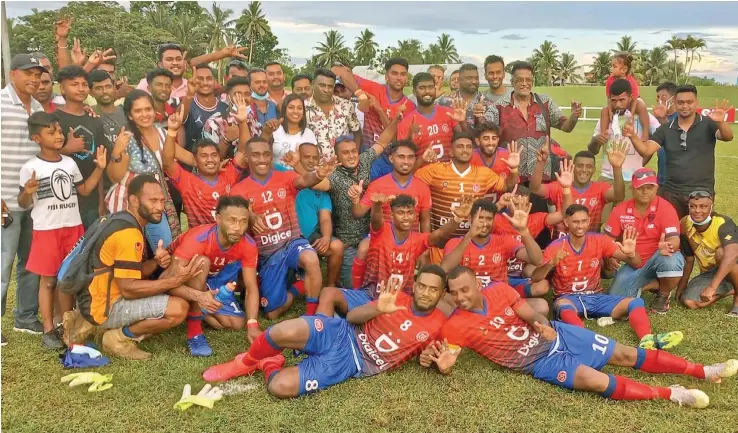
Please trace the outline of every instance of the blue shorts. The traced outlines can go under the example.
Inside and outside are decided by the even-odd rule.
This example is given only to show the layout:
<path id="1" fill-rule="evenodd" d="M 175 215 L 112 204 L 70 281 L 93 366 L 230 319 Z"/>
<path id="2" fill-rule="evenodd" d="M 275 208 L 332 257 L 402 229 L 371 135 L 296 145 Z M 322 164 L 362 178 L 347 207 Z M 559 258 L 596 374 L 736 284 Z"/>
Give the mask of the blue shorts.
<path id="1" fill-rule="evenodd" d="M 348 306 L 348 312 L 356 308 L 369 303 L 373 300 L 370 296 L 365 290 L 359 289 L 355 290 L 347 289 L 341 289 Z"/>
<path id="2" fill-rule="evenodd" d="M 541 358 L 534 363 L 532 374 L 537 379 L 559 386 L 570 389 L 574 389 L 574 378 L 576 370 L 581 364 L 600 371 L 610 360 L 617 344 L 615 340 L 595 333 L 591 330 L 570 325 L 560 322 L 552 321 L 551 325 L 557 331 L 558 335 L 547 356 Z"/>
<path id="3" fill-rule="evenodd" d="M 333 317 L 317 316 L 302 316 L 310 328 L 310 333 L 307 343 L 302 351 L 309 356 L 298 364 L 299 376 L 299 396 L 324 389 L 354 377 L 359 377 L 361 372 L 361 363 L 359 355 L 359 348 L 354 337 L 353 326 L 343 319 Z"/>
<path id="4" fill-rule="evenodd" d="M 558 312 L 556 301 L 564 298 L 574 304 L 578 315 L 588 318 L 606 317 L 611 316 L 614 309 L 618 304 L 627 298 L 619 296 L 600 294 L 592 294 L 588 295 L 563 295 L 557 298 L 554 302 L 554 306 Z"/>
<path id="5" fill-rule="evenodd" d="M 375 160 L 372 164 L 370 171 L 370 180 L 373 181 L 390 173 L 393 171 L 393 167 L 386 153 L 381 153 L 383 154 L 377 156 Z"/>
<path id="6" fill-rule="evenodd" d="M 508 284 L 512 287 L 519 292 L 522 288 L 522 291 L 525 295 L 526 299 L 532 297 L 531 288 L 531 278 L 515 277 L 508 277 Z"/>
<path id="7" fill-rule="evenodd" d="M 234 282 L 238 281 L 239 273 L 241 272 L 242 266 L 240 260 L 227 265 L 218 273 L 207 278 L 207 285 L 210 290 L 213 291 L 230 282 Z M 213 314 L 239 317 L 244 317 L 245 313 L 234 299 L 234 300 L 227 305 L 224 302 L 220 309 Z"/>
<path id="8" fill-rule="evenodd" d="M 275 252 L 259 266 L 259 275 L 261 280 L 260 289 L 260 304 L 264 312 L 270 312 L 284 305 L 287 301 L 287 297 L 290 272 L 300 273 L 299 264 L 299 255 L 306 251 L 315 252 L 309 242 L 303 238 L 297 238 L 292 240 Z"/>

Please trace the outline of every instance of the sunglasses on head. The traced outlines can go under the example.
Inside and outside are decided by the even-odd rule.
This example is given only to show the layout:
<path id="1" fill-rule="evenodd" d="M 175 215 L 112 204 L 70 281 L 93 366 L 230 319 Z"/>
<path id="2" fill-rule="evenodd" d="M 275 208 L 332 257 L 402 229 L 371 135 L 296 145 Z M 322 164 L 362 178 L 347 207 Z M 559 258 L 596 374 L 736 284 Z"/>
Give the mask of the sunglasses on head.
<path id="1" fill-rule="evenodd" d="M 687 133 L 686 131 L 682 131 L 680 137 L 681 141 L 680 145 L 683 151 L 686 151 L 687 149 L 687 141 L 686 143 L 687 137 Z"/>
<path id="2" fill-rule="evenodd" d="M 688 198 L 691 199 L 709 198 L 712 199 L 712 195 L 707 191 L 703 190 L 697 190 L 699 191 L 694 191 L 689 194 Z"/>

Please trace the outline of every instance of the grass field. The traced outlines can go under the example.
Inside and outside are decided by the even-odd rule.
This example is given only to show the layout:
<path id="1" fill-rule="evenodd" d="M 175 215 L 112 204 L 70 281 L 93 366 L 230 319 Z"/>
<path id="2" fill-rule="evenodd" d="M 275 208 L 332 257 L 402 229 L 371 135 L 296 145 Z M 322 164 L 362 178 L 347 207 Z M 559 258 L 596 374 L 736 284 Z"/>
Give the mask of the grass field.
<path id="1" fill-rule="evenodd" d="M 4 431 L 13 432 L 290 432 L 478 432 L 529 433 L 610 432 L 737 433 L 736 412 L 738 405 L 738 380 L 728 380 L 718 385 L 677 376 L 652 376 L 627 369 L 607 367 L 604 371 L 631 377 L 653 385 L 667 386 L 675 383 L 702 389 L 711 396 L 711 406 L 703 411 L 683 408 L 666 401 L 616 403 L 591 394 L 565 391 L 523 375 L 503 370 L 469 352 L 463 354 L 453 374 L 447 377 L 421 369 L 413 361 L 399 370 L 364 380 L 352 380 L 319 394 L 290 401 L 277 401 L 266 394 L 261 374 L 237 380 L 233 390 L 241 393 L 227 396 L 211 410 L 194 407 L 183 414 L 172 409 L 187 382 L 197 391 L 204 384 L 199 374 L 213 363 L 226 361 L 245 348 L 244 334 L 205 330 L 216 355 L 207 359 L 190 357 L 184 343 L 184 327 L 142 342 L 141 347 L 154 353 L 153 361 L 135 362 L 113 359 L 111 365 L 97 371 L 114 374 L 114 388 L 101 393 L 87 393 L 85 389 L 69 389 L 58 381 L 69 372 L 62 369 L 55 353 L 41 349 L 39 337 L 12 332 L 13 282 L 8 299 L 8 313 L 2 320 L 2 330 L 11 343 L 2 349 L 2 424 Z M 725 300 L 708 310 L 689 312 L 677 304 L 666 316 L 652 316 L 654 330 L 683 330 L 686 339 L 673 352 L 695 362 L 713 363 L 738 356 L 738 322 L 725 316 L 730 302 Z M 717 211 L 738 217 L 738 203 L 729 199 L 738 189 L 738 176 L 734 175 L 738 153 L 735 143 L 717 145 Z M 554 134 L 571 154 L 585 147 L 595 123 L 582 121 L 571 134 Z M 625 322 L 599 331 L 628 345 L 638 341 Z M 588 104 L 596 104 L 604 89 L 577 88 L 574 96 Z M 294 318 L 302 312 L 302 304 L 290 314 Z M 731 89 L 736 96 L 732 100 L 738 103 L 738 89 Z M 597 328 L 592 321 L 587 326 Z"/>

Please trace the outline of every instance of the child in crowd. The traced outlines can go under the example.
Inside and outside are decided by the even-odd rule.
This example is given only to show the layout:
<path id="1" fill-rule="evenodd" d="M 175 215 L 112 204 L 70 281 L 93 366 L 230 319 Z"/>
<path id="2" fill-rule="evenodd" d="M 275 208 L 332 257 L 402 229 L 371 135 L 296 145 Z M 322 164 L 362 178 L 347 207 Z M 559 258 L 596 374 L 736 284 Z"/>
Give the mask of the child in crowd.
<path id="1" fill-rule="evenodd" d="M 32 244 L 27 265 L 27 270 L 40 276 L 39 291 L 39 307 L 42 318 L 43 329 L 42 346 L 52 349 L 64 348 L 59 331 L 53 327 L 54 297 L 54 290 L 56 286 L 56 277 L 62 262 L 84 233 L 77 195 L 87 196 L 95 191 L 106 167 L 107 155 L 105 146 L 98 147 L 95 156 L 96 168 L 85 182 L 75 161 L 70 157 L 61 155 L 59 151 L 64 146 L 64 136 L 56 115 L 44 112 L 36 112 L 27 119 L 30 138 L 39 145 L 40 151 L 36 156 L 25 163 L 20 170 L 18 202 L 21 208 L 27 209 L 33 207 L 31 213 L 33 224 Z"/>
<path id="2" fill-rule="evenodd" d="M 612 58 L 610 70 L 610 75 L 606 81 L 606 93 L 607 99 L 601 112 L 600 122 L 601 126 L 601 131 L 608 131 L 613 120 L 613 114 L 609 107 L 610 103 L 609 99 L 611 95 L 610 90 L 613 83 L 619 79 L 625 79 L 631 84 L 632 92 L 632 101 L 629 110 L 631 116 L 636 117 L 641 124 L 641 140 L 648 140 L 649 134 L 649 118 L 646 106 L 644 101 L 640 99 L 640 94 L 638 81 L 632 74 L 632 66 L 633 58 L 631 54 L 627 53 L 617 53 Z M 622 119 L 623 123 L 624 125 L 625 119 Z"/>

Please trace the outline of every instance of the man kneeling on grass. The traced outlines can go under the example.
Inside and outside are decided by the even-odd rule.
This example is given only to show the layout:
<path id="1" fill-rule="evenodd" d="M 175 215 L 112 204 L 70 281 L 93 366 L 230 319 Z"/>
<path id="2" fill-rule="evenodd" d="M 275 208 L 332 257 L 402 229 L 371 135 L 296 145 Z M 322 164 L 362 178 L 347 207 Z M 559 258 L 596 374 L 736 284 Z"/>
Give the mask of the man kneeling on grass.
<path id="1" fill-rule="evenodd" d="M 144 360 L 152 358 L 152 354 L 139 349 L 135 342 L 140 341 L 147 335 L 162 333 L 181 324 L 187 316 L 190 302 L 202 301 L 200 305 L 208 305 L 213 302 L 212 295 L 192 289 L 184 284 L 203 272 L 204 261 L 193 258 L 188 266 L 176 269 L 170 275 L 155 281 L 143 279 L 154 273 L 159 266 L 166 266 L 170 258 L 167 254 L 159 254 L 154 259 L 144 260 L 144 240 L 142 229 L 146 224 L 160 222 L 163 214 L 164 198 L 159 182 L 153 177 L 148 175 L 138 175 L 129 185 L 128 198 L 129 206 L 127 212 L 131 213 L 137 222 L 136 226 L 126 226 L 109 234 L 105 233 L 96 240 L 92 254 L 98 254 L 98 263 L 102 263 L 104 267 L 112 267 L 112 272 L 103 272 L 93 278 L 89 286 L 89 316 L 103 328 L 108 329 L 102 338 L 103 349 L 106 353 L 133 360 Z M 64 338 L 67 345 L 84 341 L 96 328 L 85 320 L 78 309 L 64 316 Z"/>

